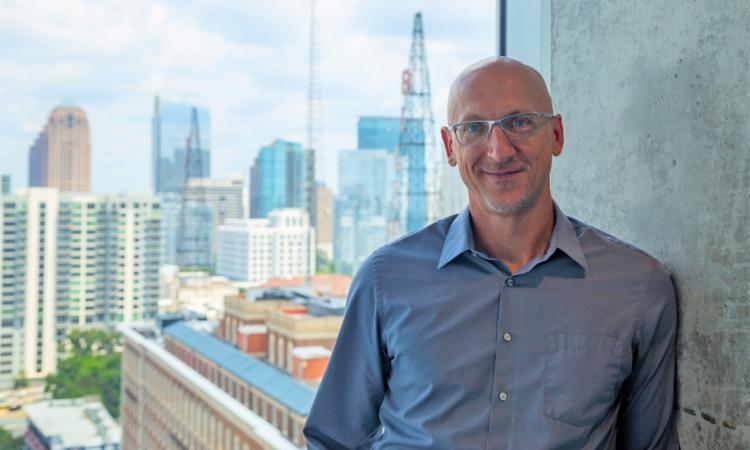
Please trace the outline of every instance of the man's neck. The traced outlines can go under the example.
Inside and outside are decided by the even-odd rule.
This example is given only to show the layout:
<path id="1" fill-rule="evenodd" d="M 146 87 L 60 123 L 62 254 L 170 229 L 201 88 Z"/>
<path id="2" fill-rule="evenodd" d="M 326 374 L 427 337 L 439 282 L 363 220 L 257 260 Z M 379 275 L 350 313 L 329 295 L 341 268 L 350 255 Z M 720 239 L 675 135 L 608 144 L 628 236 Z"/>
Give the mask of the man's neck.
<path id="1" fill-rule="evenodd" d="M 500 259 L 512 273 L 516 273 L 519 269 L 533 259 L 543 255 L 547 249 L 554 226 L 554 209 L 551 197 L 540 198 L 538 204 L 515 215 L 499 215 L 488 210 L 482 205 L 470 201 L 469 207 L 475 244 L 478 249 L 491 257 Z"/>

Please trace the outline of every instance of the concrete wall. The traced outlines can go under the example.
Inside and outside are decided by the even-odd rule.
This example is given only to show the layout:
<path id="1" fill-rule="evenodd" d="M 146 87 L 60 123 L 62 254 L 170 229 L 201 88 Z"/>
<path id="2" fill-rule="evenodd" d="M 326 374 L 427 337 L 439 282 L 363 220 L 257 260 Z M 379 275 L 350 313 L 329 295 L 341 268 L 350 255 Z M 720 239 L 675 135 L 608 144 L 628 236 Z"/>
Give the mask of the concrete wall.
<path id="1" fill-rule="evenodd" d="M 563 0 L 551 2 L 551 90 L 566 127 L 566 143 L 562 156 L 555 160 L 552 178 L 554 196 L 567 213 L 631 242 L 662 260 L 675 274 L 680 304 L 680 330 L 678 346 L 679 395 L 678 412 L 680 436 L 684 449 L 749 449 L 750 445 L 750 4 L 747 0 L 687 0 L 635 1 Z"/>

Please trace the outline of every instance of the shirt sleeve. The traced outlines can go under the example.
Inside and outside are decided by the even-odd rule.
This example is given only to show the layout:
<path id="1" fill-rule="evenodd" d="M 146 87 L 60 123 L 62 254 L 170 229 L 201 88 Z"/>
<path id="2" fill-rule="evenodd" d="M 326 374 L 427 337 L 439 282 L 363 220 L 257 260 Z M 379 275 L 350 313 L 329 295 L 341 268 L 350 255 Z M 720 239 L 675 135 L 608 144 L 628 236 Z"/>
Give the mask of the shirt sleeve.
<path id="1" fill-rule="evenodd" d="M 617 449 L 680 449 L 675 426 L 674 414 L 675 366 L 675 342 L 677 326 L 677 310 L 674 286 L 668 272 L 656 263 L 653 268 L 646 290 L 643 307 L 636 331 L 636 351 L 632 373 L 624 386 L 620 413 L 618 418 Z"/>
<path id="2" fill-rule="evenodd" d="M 344 318 L 330 359 L 304 427 L 304 432 L 308 449 L 348 449 L 369 448 L 368 442 L 380 432 L 379 409 L 383 399 L 389 365 L 389 361 L 383 350 L 380 332 L 378 298 L 376 286 L 375 257 L 371 256 L 360 268 L 351 285 Z"/>

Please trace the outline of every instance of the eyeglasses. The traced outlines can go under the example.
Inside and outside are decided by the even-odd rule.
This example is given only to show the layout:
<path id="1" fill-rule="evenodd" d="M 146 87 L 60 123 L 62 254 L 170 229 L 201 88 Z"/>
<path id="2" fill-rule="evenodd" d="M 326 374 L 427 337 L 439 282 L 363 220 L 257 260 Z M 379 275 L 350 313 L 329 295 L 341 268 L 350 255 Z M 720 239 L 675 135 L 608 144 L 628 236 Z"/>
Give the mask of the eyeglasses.
<path id="1" fill-rule="evenodd" d="M 460 123 L 449 126 L 449 128 L 454 134 L 460 145 L 468 146 L 480 144 L 484 143 L 490 134 L 493 126 L 496 125 L 500 126 L 509 140 L 515 141 L 530 137 L 536 133 L 542 124 L 542 119 L 555 117 L 554 113 L 542 112 L 525 113 L 515 114 L 492 120 L 479 120 Z"/>

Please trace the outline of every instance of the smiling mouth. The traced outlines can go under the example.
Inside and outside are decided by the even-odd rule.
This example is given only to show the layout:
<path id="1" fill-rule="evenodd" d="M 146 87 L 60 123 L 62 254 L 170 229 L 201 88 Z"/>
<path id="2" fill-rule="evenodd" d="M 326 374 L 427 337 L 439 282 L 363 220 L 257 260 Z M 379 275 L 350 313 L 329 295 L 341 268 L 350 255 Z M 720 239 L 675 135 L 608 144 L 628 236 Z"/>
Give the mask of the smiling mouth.
<path id="1" fill-rule="evenodd" d="M 514 169 L 492 170 L 488 171 L 488 170 L 483 171 L 484 174 L 492 178 L 501 180 L 510 178 L 524 171 L 524 168 L 512 168 Z"/>

